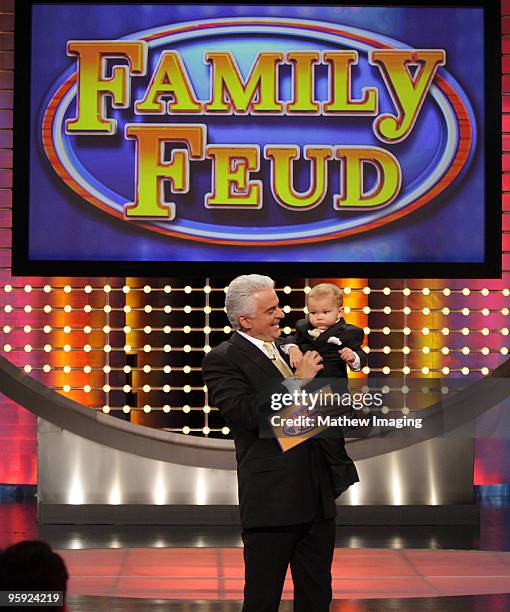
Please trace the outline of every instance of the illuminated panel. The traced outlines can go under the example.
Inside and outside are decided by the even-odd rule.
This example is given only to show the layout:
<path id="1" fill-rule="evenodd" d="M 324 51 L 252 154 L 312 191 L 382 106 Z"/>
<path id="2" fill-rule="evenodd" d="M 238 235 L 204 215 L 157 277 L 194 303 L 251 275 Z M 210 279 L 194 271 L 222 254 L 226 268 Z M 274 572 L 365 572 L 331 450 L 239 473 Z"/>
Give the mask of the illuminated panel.
<path id="1" fill-rule="evenodd" d="M 474 265 L 474 275 L 499 273 L 500 254 L 487 238 L 499 213 L 492 193 L 497 173 L 496 148 L 484 140 L 495 111 L 494 98 L 479 87 L 485 75 L 494 87 L 491 56 L 484 65 L 486 40 L 492 40 L 493 3 L 486 1 L 480 6 L 366 4 L 357 10 L 318 4 L 306 7 L 260 4 L 249 10 L 232 4 L 196 6 L 191 17 L 187 5 L 174 4 L 171 12 L 155 4 L 140 22 L 140 5 L 27 2 L 27 11 L 18 17 L 20 74 L 25 76 L 22 118 L 33 136 L 15 154 L 20 177 L 30 155 L 31 173 L 15 187 L 16 207 L 30 224 L 17 223 L 14 268 L 18 273 L 88 274 L 88 264 L 100 261 L 105 274 L 127 275 L 142 259 L 155 275 L 165 275 L 170 262 L 176 274 L 200 273 L 221 274 L 225 263 L 238 270 L 271 263 L 275 274 L 314 275 L 313 261 L 321 261 L 322 274 L 333 275 L 341 262 L 343 274 L 386 277 L 389 271 L 399 277 L 436 270 L 441 276 L 462 273 L 464 264 Z M 430 38 L 426 48 L 414 23 Z M 461 47 L 467 30 L 472 44 Z M 446 27 L 437 31 L 438 18 Z"/>

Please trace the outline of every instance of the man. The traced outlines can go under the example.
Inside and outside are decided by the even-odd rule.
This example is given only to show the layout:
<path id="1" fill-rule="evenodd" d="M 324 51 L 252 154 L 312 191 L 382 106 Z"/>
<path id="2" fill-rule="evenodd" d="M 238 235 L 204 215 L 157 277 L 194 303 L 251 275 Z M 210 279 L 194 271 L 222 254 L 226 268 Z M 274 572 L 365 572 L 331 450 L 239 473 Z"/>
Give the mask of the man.
<path id="1" fill-rule="evenodd" d="M 209 391 L 212 405 L 218 407 L 233 434 L 236 450 L 240 510 L 245 566 L 244 612 L 277 612 L 287 569 L 290 564 L 294 585 L 294 612 L 327 612 L 331 599 L 331 566 L 334 548 L 336 508 L 332 486 L 323 452 L 317 440 L 311 439 L 283 453 L 274 438 L 258 436 L 261 419 L 270 413 L 271 396 L 299 390 L 305 380 L 313 379 L 322 368 L 322 359 L 316 351 L 307 351 L 293 373 L 273 342 L 280 336 L 279 324 L 284 315 L 278 304 L 273 282 L 269 277 L 252 274 L 238 277 L 229 284 L 225 304 L 228 318 L 235 331 L 230 338 L 208 354 L 203 363 L 203 375 Z"/>

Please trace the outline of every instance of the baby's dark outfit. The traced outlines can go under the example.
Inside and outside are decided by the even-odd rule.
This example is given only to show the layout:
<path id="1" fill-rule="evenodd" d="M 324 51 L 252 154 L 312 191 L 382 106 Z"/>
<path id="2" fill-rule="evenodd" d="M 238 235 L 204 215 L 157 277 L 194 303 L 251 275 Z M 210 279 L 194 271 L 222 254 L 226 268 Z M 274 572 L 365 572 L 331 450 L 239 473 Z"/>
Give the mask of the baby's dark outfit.
<path id="1" fill-rule="evenodd" d="M 280 345 L 296 344 L 303 353 L 310 350 L 317 351 L 323 359 L 324 369 L 320 371 L 312 382 L 314 390 L 329 385 L 334 393 L 342 394 L 348 392 L 347 375 L 347 363 L 338 355 L 341 348 L 347 347 L 354 351 L 360 358 L 360 367 L 364 367 L 367 362 L 367 354 L 360 348 L 364 338 L 364 333 L 362 329 L 356 326 L 347 324 L 342 317 L 337 323 L 322 332 L 316 339 L 308 333 L 313 328 L 307 319 L 299 320 L 296 324 L 296 333 L 281 340 Z M 329 466 L 335 497 L 337 497 L 352 484 L 360 480 L 355 466 L 345 449 L 343 436 L 339 434 L 337 437 L 320 437 L 320 443 Z M 327 342 L 330 337 L 337 337 L 341 342 L 341 346 Z M 308 385 L 307 390 L 312 390 Z"/>

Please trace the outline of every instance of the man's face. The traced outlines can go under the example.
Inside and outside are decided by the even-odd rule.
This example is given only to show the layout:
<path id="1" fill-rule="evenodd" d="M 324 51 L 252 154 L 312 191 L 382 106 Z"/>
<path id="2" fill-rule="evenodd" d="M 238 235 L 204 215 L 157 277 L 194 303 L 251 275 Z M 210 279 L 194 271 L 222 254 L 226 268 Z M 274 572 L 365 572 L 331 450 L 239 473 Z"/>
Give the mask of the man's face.
<path id="1" fill-rule="evenodd" d="M 336 321 L 343 315 L 343 308 L 339 307 L 336 299 L 332 295 L 331 297 L 317 298 L 310 298 L 307 305 L 310 324 L 315 328 L 323 330 L 327 329 L 336 323 Z"/>
<path id="2" fill-rule="evenodd" d="M 280 320 L 284 317 L 283 311 L 278 307 L 278 297 L 273 289 L 264 289 L 253 294 L 252 299 L 253 308 L 251 316 L 243 315 L 239 317 L 242 331 L 255 338 L 266 341 L 272 341 L 280 336 L 281 332 L 279 325 Z"/>

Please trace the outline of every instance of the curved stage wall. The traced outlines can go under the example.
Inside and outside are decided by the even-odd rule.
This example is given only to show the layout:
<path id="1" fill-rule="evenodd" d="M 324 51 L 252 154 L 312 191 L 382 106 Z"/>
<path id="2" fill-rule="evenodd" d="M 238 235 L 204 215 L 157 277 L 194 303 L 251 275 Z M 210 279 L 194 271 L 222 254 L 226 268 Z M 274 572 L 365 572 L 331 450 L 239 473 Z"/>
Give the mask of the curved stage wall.
<path id="1" fill-rule="evenodd" d="M 128 423 L 102 413 L 91 411 L 45 387 L 0 357 L 3 392 L 39 416 L 39 520 L 44 523 L 116 522 L 189 524 L 198 523 L 229 524 L 237 522 L 237 494 L 232 441 L 184 436 Z M 393 431 L 371 438 L 352 439 L 348 441 L 349 451 L 358 464 L 361 480 L 343 496 L 340 504 L 351 507 L 351 512 L 340 512 L 339 522 L 389 522 L 391 514 L 366 513 L 366 506 L 394 507 L 393 520 L 424 522 L 463 522 L 476 519 L 476 508 L 467 513 L 462 504 L 472 503 L 473 418 L 507 398 L 510 360 L 490 376 L 437 403 L 431 410 L 424 409 L 419 413 L 435 425 L 417 439 L 402 436 Z M 413 515 L 400 510 L 420 505 L 421 511 Z M 438 423 L 443 435 L 436 436 Z"/>
<path id="2" fill-rule="evenodd" d="M 237 523 L 237 483 L 235 470 L 205 468 L 149 459 L 101 445 L 63 430 L 40 419 L 38 427 L 39 453 L 39 517 L 41 523 L 122 522 L 157 521 L 173 524 L 226 524 Z M 434 522 L 466 521 L 476 516 L 477 511 L 459 514 L 459 509 L 446 509 L 450 515 L 446 520 L 444 506 L 469 504 L 473 502 L 472 480 L 473 458 L 472 428 L 467 427 L 454 438 L 429 440 L 404 449 L 356 462 L 361 479 L 341 499 L 341 504 L 354 507 L 347 513 L 340 511 L 338 522 L 379 522 L 384 519 L 377 512 L 367 513 L 367 507 L 358 512 L 360 506 L 398 506 L 401 522 L 412 520 L 402 506 L 431 506 L 430 513 L 418 513 L 422 521 L 425 516 Z"/>

